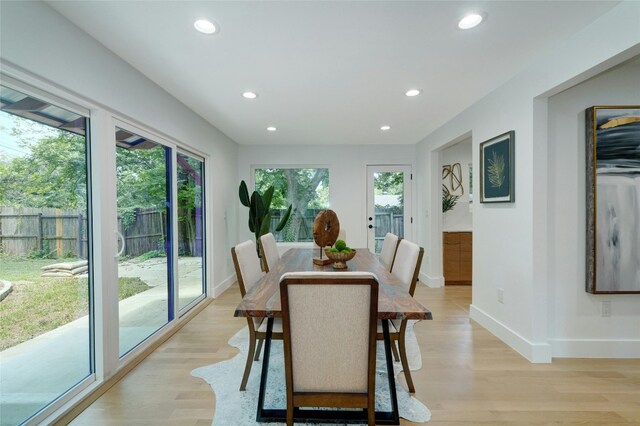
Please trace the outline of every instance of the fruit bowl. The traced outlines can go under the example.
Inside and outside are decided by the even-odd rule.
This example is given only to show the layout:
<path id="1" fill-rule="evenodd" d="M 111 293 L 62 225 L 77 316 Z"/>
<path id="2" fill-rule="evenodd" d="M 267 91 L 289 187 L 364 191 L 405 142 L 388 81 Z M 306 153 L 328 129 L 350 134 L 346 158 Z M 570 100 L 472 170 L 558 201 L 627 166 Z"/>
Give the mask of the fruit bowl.
<path id="1" fill-rule="evenodd" d="M 343 269 L 347 268 L 346 262 L 354 257 L 357 251 L 352 249 L 350 252 L 331 252 L 330 249 L 325 249 L 325 253 L 327 257 L 333 261 L 333 268 L 338 269 Z"/>

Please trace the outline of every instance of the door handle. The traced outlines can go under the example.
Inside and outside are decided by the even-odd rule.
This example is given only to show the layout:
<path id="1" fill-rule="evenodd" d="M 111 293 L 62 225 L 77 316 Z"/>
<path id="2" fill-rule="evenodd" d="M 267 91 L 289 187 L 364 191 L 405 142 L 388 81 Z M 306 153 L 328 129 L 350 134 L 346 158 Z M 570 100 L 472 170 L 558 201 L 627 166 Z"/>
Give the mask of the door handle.
<path id="1" fill-rule="evenodd" d="M 125 249 L 126 244 L 126 240 L 125 239 L 121 233 L 117 231 L 115 231 L 116 237 L 122 241 L 122 246 L 118 252 L 117 251 L 116 257 L 120 257 L 123 253 Z"/>
<path id="2" fill-rule="evenodd" d="M 376 228 L 372 225 L 368 225 L 368 228 L 371 229 Z"/>
<path id="3" fill-rule="evenodd" d="M 369 217 L 368 220 L 371 221 L 374 219 L 371 217 Z"/>

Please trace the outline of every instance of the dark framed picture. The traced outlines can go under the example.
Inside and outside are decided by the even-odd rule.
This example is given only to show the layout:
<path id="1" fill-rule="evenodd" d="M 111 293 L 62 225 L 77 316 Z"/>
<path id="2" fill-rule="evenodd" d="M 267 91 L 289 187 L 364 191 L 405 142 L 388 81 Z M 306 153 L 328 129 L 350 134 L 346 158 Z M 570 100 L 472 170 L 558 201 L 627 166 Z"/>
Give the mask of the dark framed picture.
<path id="1" fill-rule="evenodd" d="M 592 106 L 585 111 L 586 139 L 586 291 L 592 293 L 640 293 L 640 106 Z"/>
<path id="2" fill-rule="evenodd" d="M 509 131 L 480 144 L 480 203 L 495 203 L 514 202 L 515 198 L 514 173 L 515 172 L 514 147 L 515 131 Z"/>

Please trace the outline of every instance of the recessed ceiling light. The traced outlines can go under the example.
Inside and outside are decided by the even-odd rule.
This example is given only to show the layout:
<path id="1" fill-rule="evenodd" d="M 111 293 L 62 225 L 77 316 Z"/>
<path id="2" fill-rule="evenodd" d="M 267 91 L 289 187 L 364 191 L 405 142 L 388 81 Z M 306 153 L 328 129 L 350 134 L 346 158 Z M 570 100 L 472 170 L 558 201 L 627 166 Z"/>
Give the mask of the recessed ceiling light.
<path id="1" fill-rule="evenodd" d="M 380 127 L 381 130 L 386 131 L 391 129 L 391 126 L 387 125 L 384 125 Z"/>
<path id="2" fill-rule="evenodd" d="M 479 14 L 471 14 L 467 15 L 459 21 L 458 26 L 460 29 L 464 29 L 464 30 L 473 28 L 480 24 L 483 20 L 483 16 Z"/>
<path id="3" fill-rule="evenodd" d="M 406 90 L 405 95 L 409 97 L 414 97 L 419 95 L 420 93 L 421 95 L 422 90 L 418 89 L 411 89 L 407 91 Z"/>
<path id="4" fill-rule="evenodd" d="M 270 126 L 266 128 L 268 130 L 266 131 L 274 132 L 278 129 L 277 128 L 273 126 Z"/>
<path id="5" fill-rule="evenodd" d="M 257 98 L 258 95 L 254 92 L 248 91 L 242 93 L 242 96 L 247 99 L 253 99 Z"/>
<path id="6" fill-rule="evenodd" d="M 218 29 L 216 24 L 209 20 L 205 19 L 199 19 L 194 22 L 194 28 L 198 31 L 204 34 L 214 34 Z"/>

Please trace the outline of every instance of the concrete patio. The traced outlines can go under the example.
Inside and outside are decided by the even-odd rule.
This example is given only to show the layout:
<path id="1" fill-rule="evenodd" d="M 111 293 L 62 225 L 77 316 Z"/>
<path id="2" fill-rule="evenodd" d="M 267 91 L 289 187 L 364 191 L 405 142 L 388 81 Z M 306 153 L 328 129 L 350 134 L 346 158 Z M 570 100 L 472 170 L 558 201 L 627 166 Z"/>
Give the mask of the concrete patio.
<path id="1" fill-rule="evenodd" d="M 63 326 L 42 334 L 30 340 L 0 352 L 0 426 L 20 424 L 28 416 L 42 408 L 90 374 L 89 343 L 89 318 L 85 316 Z M 126 352 L 167 323 L 166 259 L 155 258 L 141 263 L 123 263 L 119 265 L 119 277 L 138 277 L 152 288 L 119 302 L 120 332 L 120 353 Z M 180 258 L 178 264 L 180 291 L 180 307 L 202 294 L 201 258 Z"/>

